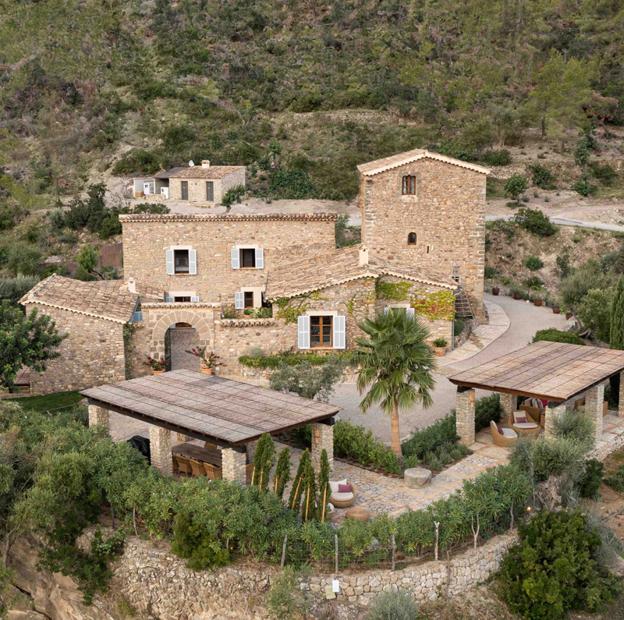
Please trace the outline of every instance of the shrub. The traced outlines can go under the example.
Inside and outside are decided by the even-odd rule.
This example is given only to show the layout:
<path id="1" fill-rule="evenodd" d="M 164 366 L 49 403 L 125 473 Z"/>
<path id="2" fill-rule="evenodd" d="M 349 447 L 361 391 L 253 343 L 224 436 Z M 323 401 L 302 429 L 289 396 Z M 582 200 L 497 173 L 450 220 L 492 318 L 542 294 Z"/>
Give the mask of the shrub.
<path id="1" fill-rule="evenodd" d="M 562 512 L 542 512 L 520 527 L 520 543 L 509 551 L 502 564 L 500 576 L 503 585 L 502 594 L 512 610 L 524 618 L 552 620 L 563 619 L 570 610 L 596 611 L 604 604 L 613 598 L 618 589 L 617 582 L 597 561 L 601 540 L 595 530 L 589 526 L 586 518 L 578 512 Z"/>
<path id="2" fill-rule="evenodd" d="M 368 467 L 372 467 L 390 473 L 399 474 L 402 470 L 398 457 L 393 453 L 391 449 L 376 438 L 369 429 L 341 420 L 334 425 L 334 454 L 339 457 L 348 458 Z"/>
<path id="3" fill-rule="evenodd" d="M 539 163 L 535 163 L 529 166 L 532 177 L 532 183 L 536 186 L 546 190 L 553 189 L 555 188 L 555 177 L 549 169 Z"/>
<path id="4" fill-rule="evenodd" d="M 39 273 L 42 255 L 38 248 L 34 245 L 25 241 L 11 242 L 6 257 L 6 266 L 10 273 L 17 278 L 21 275 L 26 276 L 34 276 Z"/>
<path id="5" fill-rule="evenodd" d="M 271 175 L 269 185 L 269 192 L 272 197 L 278 199 L 302 199 L 314 196 L 314 188 L 310 178 L 306 171 L 297 169 L 277 169 Z"/>
<path id="6" fill-rule="evenodd" d="M 4 278 L 0 279 L 0 300 L 9 300 L 10 303 L 14 304 L 39 281 L 38 277 L 34 276 L 29 276 L 19 275 L 13 278 Z"/>
<path id="7" fill-rule="evenodd" d="M 413 598 L 404 591 L 394 591 L 384 592 L 378 595 L 372 602 L 366 616 L 366 620 L 417 620 L 419 617 L 417 606 Z"/>
<path id="8" fill-rule="evenodd" d="M 227 190 L 224 194 L 221 201 L 224 206 L 229 207 L 236 203 L 240 203 L 245 194 L 246 190 L 243 185 L 238 185 Z"/>
<path id="9" fill-rule="evenodd" d="M 502 408 L 500 402 L 500 394 L 492 394 L 492 395 L 478 399 L 475 406 L 475 428 L 477 432 L 490 426 L 490 422 L 493 421 L 497 423 L 499 422 L 502 414 Z"/>
<path id="10" fill-rule="evenodd" d="M 497 270 L 493 267 L 486 265 L 484 271 L 484 277 L 487 279 L 493 279 L 498 274 Z"/>
<path id="11" fill-rule="evenodd" d="M 482 161 L 488 165 L 495 166 L 505 166 L 510 164 L 512 160 L 510 152 L 506 149 L 494 150 L 495 149 L 484 152 L 481 157 Z"/>
<path id="12" fill-rule="evenodd" d="M 597 500 L 599 496 L 599 490 L 602 479 L 604 467 L 603 463 L 595 459 L 590 459 L 585 462 L 585 470 L 579 482 L 579 493 L 581 497 Z"/>
<path id="13" fill-rule="evenodd" d="M 609 342 L 611 317 L 611 308 L 614 295 L 614 291 L 611 287 L 604 289 L 592 289 L 587 292 L 578 305 L 576 309 L 576 314 L 584 327 L 591 330 L 593 337 L 604 342 Z"/>
<path id="14" fill-rule="evenodd" d="M 614 473 L 604 479 L 605 484 L 606 484 L 617 492 L 624 493 L 624 465 L 618 468 Z"/>
<path id="15" fill-rule="evenodd" d="M 582 175 L 572 186 L 572 190 L 585 197 L 595 194 L 597 189 L 594 185 L 590 183 L 588 177 Z"/>
<path id="16" fill-rule="evenodd" d="M 309 605 L 304 592 L 300 587 L 296 571 L 290 566 L 286 566 L 282 572 L 272 581 L 268 595 L 267 606 L 272 615 L 278 619 L 290 619 L 296 617 L 306 617 Z"/>
<path id="17" fill-rule="evenodd" d="M 601 164 L 596 162 L 592 162 L 589 166 L 592 174 L 595 178 L 601 182 L 606 185 L 611 185 L 618 175 L 615 169 L 611 165 L 607 164 Z"/>
<path id="18" fill-rule="evenodd" d="M 564 412 L 555 418 L 553 426 L 554 435 L 559 438 L 563 438 L 571 440 L 582 446 L 586 452 L 592 447 L 595 427 L 593 421 L 586 415 L 584 410 L 578 409 L 579 410 L 566 409 Z"/>
<path id="19" fill-rule="evenodd" d="M 562 299 L 566 308 L 575 310 L 590 289 L 607 289 L 615 284 L 615 278 L 613 274 L 604 272 L 596 260 L 589 260 L 571 274 L 562 280 L 560 289 Z"/>
<path id="20" fill-rule="evenodd" d="M 559 330 L 555 328 L 547 328 L 549 329 L 538 330 L 534 336 L 532 342 L 544 341 L 557 342 L 572 344 L 584 345 L 584 342 L 576 333 L 572 332 Z"/>
<path id="21" fill-rule="evenodd" d="M 341 378 L 345 367 L 344 361 L 336 356 L 331 356 L 323 365 L 314 365 L 306 361 L 296 365 L 282 364 L 270 375 L 270 388 L 277 391 L 293 392 L 305 398 L 316 399 L 326 402 L 333 392 L 334 386 Z"/>
<path id="22" fill-rule="evenodd" d="M 526 230 L 538 236 L 543 237 L 552 236 L 557 232 L 557 228 L 553 225 L 548 217 L 541 211 L 537 209 L 523 208 L 514 216 L 514 221 Z"/>
<path id="23" fill-rule="evenodd" d="M 144 174 L 152 174 L 157 172 L 162 167 L 158 156 L 153 152 L 142 149 L 132 149 L 123 155 L 115 164 L 112 171 L 113 175 Z"/>
<path id="24" fill-rule="evenodd" d="M 279 367 L 283 364 L 294 366 L 306 363 L 313 365 L 323 365 L 329 362 L 334 358 L 339 357 L 344 359 L 348 359 L 348 354 L 340 355 L 323 355 L 311 353 L 291 352 L 285 352 L 271 355 L 265 355 L 261 353 L 257 353 L 245 355 L 239 357 L 239 362 L 243 365 L 254 368 L 271 369 L 275 369 Z"/>
<path id="25" fill-rule="evenodd" d="M 539 277 L 535 276 L 531 276 L 524 281 L 525 285 L 528 289 L 535 290 L 540 290 L 543 286 L 543 281 Z"/>
<path id="26" fill-rule="evenodd" d="M 453 323 L 454 327 L 454 332 L 453 332 L 456 336 L 460 335 L 463 331 L 465 326 L 465 321 L 459 318 L 455 318 Z"/>
<path id="27" fill-rule="evenodd" d="M 422 460 L 425 454 L 433 451 L 445 444 L 454 444 L 458 439 L 456 428 L 455 411 L 425 428 L 414 432 L 402 445 L 402 452 L 404 457 L 415 457 Z"/>
<path id="28" fill-rule="evenodd" d="M 527 257 L 524 263 L 527 268 L 532 271 L 536 271 L 542 268 L 544 265 L 543 261 L 538 257 L 532 255 Z"/>
<path id="29" fill-rule="evenodd" d="M 509 197 L 513 200 L 517 202 L 518 198 L 522 193 L 528 189 L 528 182 L 525 176 L 519 175 L 512 175 L 506 182 L 504 188 L 505 195 Z"/>

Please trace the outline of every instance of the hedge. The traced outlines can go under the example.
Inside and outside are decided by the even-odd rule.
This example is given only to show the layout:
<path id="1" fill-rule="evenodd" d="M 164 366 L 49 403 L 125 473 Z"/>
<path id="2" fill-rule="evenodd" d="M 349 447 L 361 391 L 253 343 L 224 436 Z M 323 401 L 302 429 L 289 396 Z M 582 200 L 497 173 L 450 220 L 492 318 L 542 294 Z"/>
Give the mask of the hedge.
<path id="1" fill-rule="evenodd" d="M 560 330 L 553 328 L 547 328 L 549 329 L 538 330 L 533 337 L 533 342 L 543 341 L 547 341 L 580 345 L 584 345 L 585 343 L 576 333 Z"/>
<path id="2" fill-rule="evenodd" d="M 346 357 L 347 353 L 341 354 L 323 355 L 312 353 L 296 353 L 287 352 L 271 355 L 244 355 L 239 357 L 239 363 L 248 367 L 264 369 L 277 369 L 281 364 L 294 365 L 298 365 L 304 362 L 307 362 L 313 365 L 322 365 L 328 362 L 334 356 Z"/>

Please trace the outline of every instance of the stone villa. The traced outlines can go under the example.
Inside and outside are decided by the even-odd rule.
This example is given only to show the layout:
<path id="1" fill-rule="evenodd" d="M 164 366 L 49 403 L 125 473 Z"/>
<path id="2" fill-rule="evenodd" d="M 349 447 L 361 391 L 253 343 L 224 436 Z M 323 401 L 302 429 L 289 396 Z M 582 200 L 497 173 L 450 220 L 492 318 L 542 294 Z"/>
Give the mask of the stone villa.
<path id="1" fill-rule="evenodd" d="M 132 197 L 146 197 L 155 196 L 160 200 L 167 199 L 200 203 L 207 205 L 216 205 L 221 203 L 224 195 L 228 190 L 238 186 L 245 187 L 245 166 L 220 166 L 211 165 L 210 160 L 202 160 L 201 165 L 197 167 L 191 160 L 188 166 L 177 167 L 159 172 L 152 177 L 141 177 L 132 179 Z"/>
<path id="2" fill-rule="evenodd" d="M 239 374 L 238 357 L 256 349 L 268 354 L 291 350 L 333 351 L 351 348 L 359 333 L 358 322 L 390 308 L 403 308 L 426 324 L 433 337 L 452 341 L 454 312 L 458 299 L 479 321 L 483 316 L 483 293 L 486 168 L 423 150 L 414 150 L 358 166 L 360 177 L 359 205 L 362 219 L 362 243 L 346 248 L 335 248 L 335 214 L 274 214 L 122 215 L 125 281 L 81 282 L 54 275 L 36 285 L 20 302 L 52 316 L 60 331 L 68 334 L 60 348 L 61 356 L 49 363 L 47 371 L 30 379 L 33 393 L 77 389 L 149 373 L 145 356 L 164 358 L 169 369 L 188 367 L 190 357 L 183 352 L 193 346 L 206 346 L 224 362 L 219 374 Z"/>

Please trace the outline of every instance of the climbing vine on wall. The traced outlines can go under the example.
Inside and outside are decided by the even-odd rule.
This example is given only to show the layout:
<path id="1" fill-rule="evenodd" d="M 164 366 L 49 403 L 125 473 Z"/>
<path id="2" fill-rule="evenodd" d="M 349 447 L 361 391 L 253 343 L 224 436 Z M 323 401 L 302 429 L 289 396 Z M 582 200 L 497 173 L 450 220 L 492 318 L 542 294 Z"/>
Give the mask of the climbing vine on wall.
<path id="1" fill-rule="evenodd" d="M 397 282 L 389 282 L 378 279 L 375 284 L 376 295 L 378 299 L 393 301 L 405 301 L 408 299 L 409 291 L 413 283 L 403 281 Z"/>
<path id="2" fill-rule="evenodd" d="M 453 320 L 455 315 L 455 297 L 452 291 L 436 291 L 431 293 L 418 293 L 412 296 L 410 303 L 417 315 L 422 316 L 430 320 Z"/>
<path id="3" fill-rule="evenodd" d="M 315 301 L 322 299 L 320 292 L 316 291 L 309 294 L 292 298 L 278 298 L 275 302 L 278 308 L 275 318 L 282 319 L 287 323 L 296 323 L 298 319 L 298 316 L 304 314 L 310 307 L 310 301 L 314 300 Z"/>

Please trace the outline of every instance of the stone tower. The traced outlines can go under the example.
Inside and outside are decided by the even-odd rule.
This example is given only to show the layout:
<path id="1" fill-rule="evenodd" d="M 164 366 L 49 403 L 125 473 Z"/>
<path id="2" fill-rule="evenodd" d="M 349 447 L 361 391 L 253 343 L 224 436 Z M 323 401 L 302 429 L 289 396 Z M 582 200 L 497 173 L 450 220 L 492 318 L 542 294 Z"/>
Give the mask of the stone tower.
<path id="1" fill-rule="evenodd" d="M 359 204 L 362 218 L 362 243 L 367 248 L 370 260 L 382 262 L 421 277 L 455 279 L 467 294 L 477 316 L 482 316 L 483 310 L 486 177 L 489 171 L 480 166 L 427 151 L 418 149 L 357 166 L 360 176 Z"/>

